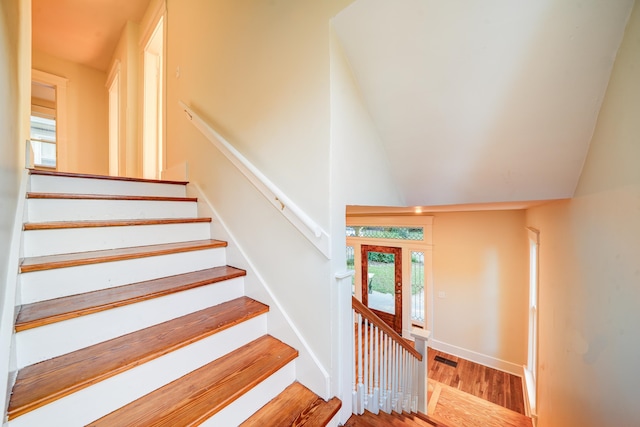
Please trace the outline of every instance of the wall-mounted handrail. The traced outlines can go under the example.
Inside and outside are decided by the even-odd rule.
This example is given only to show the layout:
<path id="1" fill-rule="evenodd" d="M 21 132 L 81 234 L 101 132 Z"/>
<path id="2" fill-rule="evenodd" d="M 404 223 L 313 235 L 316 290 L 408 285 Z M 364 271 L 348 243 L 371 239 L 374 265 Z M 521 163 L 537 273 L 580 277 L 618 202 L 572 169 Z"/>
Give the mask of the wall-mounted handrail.
<path id="1" fill-rule="evenodd" d="M 331 258 L 331 251 L 330 236 L 282 191 L 223 137 L 209 125 L 197 114 L 183 102 L 179 101 L 180 106 L 191 123 L 251 182 L 298 230 L 328 258 Z"/>

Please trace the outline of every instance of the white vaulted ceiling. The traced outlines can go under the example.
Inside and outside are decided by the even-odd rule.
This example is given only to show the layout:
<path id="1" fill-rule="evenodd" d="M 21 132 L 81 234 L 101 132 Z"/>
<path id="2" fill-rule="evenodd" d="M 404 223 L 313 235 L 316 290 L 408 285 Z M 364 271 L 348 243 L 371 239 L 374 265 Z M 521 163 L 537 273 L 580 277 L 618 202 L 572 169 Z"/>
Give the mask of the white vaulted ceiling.
<path id="1" fill-rule="evenodd" d="M 342 43 L 365 102 L 383 140 L 393 173 L 407 205 L 433 205 L 554 199 L 572 196 L 579 178 L 616 54 L 634 0 L 392 0 L 356 0 L 332 21 Z"/>

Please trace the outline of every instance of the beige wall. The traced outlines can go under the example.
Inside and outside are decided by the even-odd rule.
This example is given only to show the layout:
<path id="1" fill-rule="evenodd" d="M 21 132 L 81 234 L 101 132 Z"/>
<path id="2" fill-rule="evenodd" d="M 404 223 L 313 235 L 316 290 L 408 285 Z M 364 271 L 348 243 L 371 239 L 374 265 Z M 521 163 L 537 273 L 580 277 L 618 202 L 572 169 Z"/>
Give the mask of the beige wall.
<path id="1" fill-rule="evenodd" d="M 638 164 L 640 156 L 640 11 L 637 1 L 619 50 L 589 151 L 574 199 L 529 210 L 527 223 L 540 229 L 540 327 L 538 401 L 539 427 L 602 426 L 640 426 L 640 406 L 638 402 L 638 386 L 640 367 L 640 171 Z"/>
<path id="2" fill-rule="evenodd" d="M 433 257 L 434 291 L 433 346 L 482 363 L 521 374 L 521 366 L 526 362 L 527 336 L 528 272 L 528 243 L 525 225 L 525 212 L 521 210 L 501 211 L 459 212 L 455 213 L 435 213 L 433 228 Z M 438 297 L 440 292 L 445 292 L 445 298 Z"/>
<path id="3" fill-rule="evenodd" d="M 11 244 L 19 243 L 13 240 L 14 227 L 20 183 L 21 171 L 24 167 L 24 158 L 25 142 L 28 137 L 29 121 L 31 58 L 30 54 L 31 36 L 31 4 L 29 0 L 13 1 L 1 0 L 0 5 L 0 154 L 0 221 L 0 349 L 0 405 L 5 409 L 6 403 L 9 370 L 13 369 L 10 365 L 10 346 L 15 308 L 15 289 L 17 274 L 18 251 L 12 250 Z"/>
<path id="4" fill-rule="evenodd" d="M 382 205 L 393 206 L 401 205 L 402 201 L 391 173 L 382 142 L 355 80 L 338 37 L 332 29 L 331 34 L 331 54 L 330 59 L 331 109 L 330 146 L 331 170 L 331 228 L 333 257 L 332 264 L 335 271 L 343 271 L 345 267 L 345 218 L 347 205 Z M 342 291 L 347 293 L 341 297 L 350 300 L 351 290 L 346 285 Z"/>
<path id="5" fill-rule="evenodd" d="M 32 51 L 33 68 L 42 71 L 68 79 L 67 90 L 67 125 L 68 131 L 66 153 L 63 169 L 72 172 L 102 174 L 108 174 L 108 98 L 105 86 L 107 76 L 104 72 L 82 65 L 58 58 L 39 51 Z"/>
<path id="6" fill-rule="evenodd" d="M 188 122 L 178 105 L 179 99 L 188 104 L 227 139 L 325 230 L 330 229 L 330 59 L 330 40 L 329 21 L 346 1 L 251 1 L 168 0 L 167 85 L 167 167 L 188 163 L 189 180 L 199 185 L 283 310 L 306 340 L 322 368 L 328 372 L 331 368 L 331 310 L 332 304 L 331 287 L 335 282 L 331 275 L 331 263 L 313 246 L 218 153 Z M 247 278 L 247 293 L 268 302 L 272 301 L 253 275 Z M 287 326 L 270 322 L 270 332 L 279 335 Z M 323 396 L 324 383 L 309 385 Z M 309 367 L 304 360 L 298 366 L 304 365 L 298 373 Z"/>

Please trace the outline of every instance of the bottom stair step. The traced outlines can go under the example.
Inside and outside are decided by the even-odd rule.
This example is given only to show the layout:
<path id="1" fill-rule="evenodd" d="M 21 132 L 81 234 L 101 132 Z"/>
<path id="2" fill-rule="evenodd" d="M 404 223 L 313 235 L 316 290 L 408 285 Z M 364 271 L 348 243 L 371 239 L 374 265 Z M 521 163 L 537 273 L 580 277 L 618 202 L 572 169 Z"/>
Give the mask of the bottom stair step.
<path id="1" fill-rule="evenodd" d="M 374 414 L 366 409 L 362 415 L 352 415 L 346 423 L 344 427 L 386 427 L 390 426 L 399 427 L 447 427 L 430 419 L 426 415 L 420 414 L 410 414 L 393 412 L 389 415 L 381 410 L 378 414 Z"/>
<path id="2" fill-rule="evenodd" d="M 272 400 L 241 425 L 243 427 L 265 427 L 298 426 L 317 427 L 324 426 L 335 416 L 341 406 L 340 399 L 334 398 L 326 402 L 300 383 L 295 382 L 284 390 L 281 394 Z"/>
<path id="3" fill-rule="evenodd" d="M 265 335 L 230 353 L 103 417 L 89 424 L 89 426 L 175 426 L 198 425 L 222 410 L 249 390 L 292 361 L 298 356 L 298 351 L 270 336 Z"/>

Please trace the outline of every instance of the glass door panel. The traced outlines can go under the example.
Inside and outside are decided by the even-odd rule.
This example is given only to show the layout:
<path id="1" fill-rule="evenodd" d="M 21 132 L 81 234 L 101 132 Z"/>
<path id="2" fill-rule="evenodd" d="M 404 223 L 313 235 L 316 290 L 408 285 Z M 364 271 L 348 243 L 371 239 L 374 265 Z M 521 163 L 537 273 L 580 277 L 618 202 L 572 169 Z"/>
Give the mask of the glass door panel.
<path id="1" fill-rule="evenodd" d="M 402 322 L 402 271 L 401 248 L 366 245 L 362 245 L 361 268 L 362 266 L 362 302 L 397 332 L 401 334 Z"/>

